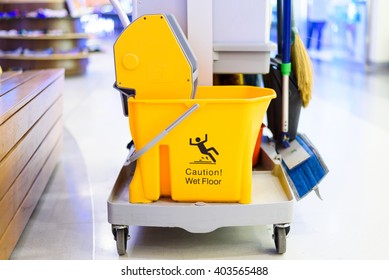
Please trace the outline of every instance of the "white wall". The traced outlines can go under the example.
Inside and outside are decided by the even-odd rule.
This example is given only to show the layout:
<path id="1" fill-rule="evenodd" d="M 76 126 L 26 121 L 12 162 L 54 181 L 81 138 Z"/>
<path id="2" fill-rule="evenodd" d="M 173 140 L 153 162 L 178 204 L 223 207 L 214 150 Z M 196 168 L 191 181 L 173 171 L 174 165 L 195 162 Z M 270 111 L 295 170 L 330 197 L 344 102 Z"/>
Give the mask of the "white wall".
<path id="1" fill-rule="evenodd" d="M 369 26 L 368 27 L 369 40 L 368 57 L 368 63 L 389 63 L 389 0 L 370 0 Z"/>

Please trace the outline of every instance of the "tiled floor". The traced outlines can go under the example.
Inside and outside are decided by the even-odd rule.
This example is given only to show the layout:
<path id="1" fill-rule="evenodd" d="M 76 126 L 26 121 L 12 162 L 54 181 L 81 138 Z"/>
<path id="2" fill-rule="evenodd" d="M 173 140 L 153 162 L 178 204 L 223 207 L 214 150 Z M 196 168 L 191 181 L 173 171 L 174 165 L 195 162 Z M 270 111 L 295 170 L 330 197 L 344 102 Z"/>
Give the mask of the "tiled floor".
<path id="1" fill-rule="evenodd" d="M 313 194 L 294 204 L 294 216 L 287 242 L 287 252 L 283 255 L 277 255 L 274 248 L 271 225 L 223 228 L 210 233 L 196 234 L 177 228 L 130 227 L 130 238 L 126 255 L 119 258 L 107 218 L 107 199 L 127 153 L 126 146 L 130 138 L 127 120 L 122 114 L 119 94 L 113 89 L 114 75 L 113 55 L 109 46 L 106 52 L 92 55 L 86 76 L 67 78 L 65 83 L 64 142 L 62 157 L 33 215 L 12 255 L 11 259 L 147 259 L 315 259 L 389 259 L 389 226 L 388 222 L 389 204 L 389 184 L 386 175 L 389 157 L 389 119 L 387 115 L 389 104 L 389 73 L 365 73 L 357 68 L 335 63 L 315 62 L 315 82 L 313 98 L 309 106 L 301 111 L 299 131 L 304 132 L 318 148 L 331 171 L 320 185 L 323 202 Z"/>

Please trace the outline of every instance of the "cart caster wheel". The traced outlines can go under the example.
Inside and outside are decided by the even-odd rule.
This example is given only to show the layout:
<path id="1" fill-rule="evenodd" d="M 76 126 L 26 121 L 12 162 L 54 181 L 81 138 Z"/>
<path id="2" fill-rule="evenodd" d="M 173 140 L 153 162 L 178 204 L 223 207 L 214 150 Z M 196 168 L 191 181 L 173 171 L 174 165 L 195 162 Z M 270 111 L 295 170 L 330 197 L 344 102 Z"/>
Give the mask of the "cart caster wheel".
<path id="1" fill-rule="evenodd" d="M 278 254 L 284 254 L 286 251 L 286 237 L 289 232 L 290 228 L 290 226 L 286 225 L 274 225 L 274 232 L 273 236 L 275 244 L 276 249 Z"/>
<path id="2" fill-rule="evenodd" d="M 117 251 L 119 255 L 124 255 L 126 254 L 127 246 L 127 241 L 129 236 L 128 233 L 128 226 L 112 226 L 112 230 L 116 243 Z"/>

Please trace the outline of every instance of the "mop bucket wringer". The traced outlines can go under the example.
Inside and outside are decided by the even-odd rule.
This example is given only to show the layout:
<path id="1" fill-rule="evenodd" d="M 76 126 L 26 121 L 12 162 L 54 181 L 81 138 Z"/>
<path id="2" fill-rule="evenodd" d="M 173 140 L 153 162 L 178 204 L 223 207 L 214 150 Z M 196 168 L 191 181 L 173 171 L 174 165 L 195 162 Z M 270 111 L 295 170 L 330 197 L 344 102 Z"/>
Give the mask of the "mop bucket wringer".
<path id="1" fill-rule="evenodd" d="M 116 81 L 115 86 L 121 93 L 124 114 L 129 116 L 129 125 L 136 152 L 129 157 L 127 164 L 136 161 L 135 172 L 129 187 L 129 203 L 146 203 L 157 201 L 162 197 L 171 197 L 174 201 L 187 202 L 228 202 L 251 203 L 252 157 L 257 137 L 266 111 L 272 98 L 276 97 L 275 92 L 271 89 L 248 86 L 197 86 L 198 71 L 196 59 L 174 15 L 144 15 L 127 26 L 118 38 L 114 45 Z"/>
<path id="2" fill-rule="evenodd" d="M 136 150 L 141 149 L 149 143 L 162 131 L 176 121 L 177 118 L 194 106 L 198 106 L 166 135 L 137 159 L 135 173 L 129 187 L 129 198 L 131 203 L 146 203 L 156 201 L 163 197 L 171 197 L 173 201 L 188 202 L 237 202 L 246 204 L 251 202 L 252 157 L 258 134 L 266 111 L 272 99 L 276 97 L 275 91 L 269 89 L 247 86 L 198 86 L 195 99 L 146 99 L 128 98 L 129 126 Z"/>

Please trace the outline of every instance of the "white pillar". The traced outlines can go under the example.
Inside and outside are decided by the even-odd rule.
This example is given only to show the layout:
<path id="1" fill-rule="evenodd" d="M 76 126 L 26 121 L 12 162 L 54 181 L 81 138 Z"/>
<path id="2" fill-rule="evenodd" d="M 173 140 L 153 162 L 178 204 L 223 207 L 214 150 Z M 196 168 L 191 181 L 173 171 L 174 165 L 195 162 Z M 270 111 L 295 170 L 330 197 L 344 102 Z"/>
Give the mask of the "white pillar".
<path id="1" fill-rule="evenodd" d="M 199 72 L 198 83 L 200 85 L 213 85 L 213 48 L 212 15 L 212 0 L 187 0 L 187 17 L 188 39 L 189 43 L 195 54 L 197 60 Z"/>
<path id="2" fill-rule="evenodd" d="M 368 33 L 369 35 L 368 60 L 369 63 L 389 63 L 389 27 L 388 29 L 389 19 L 388 15 L 389 7 L 389 1 L 385 0 L 371 0 L 370 4 Z"/>

